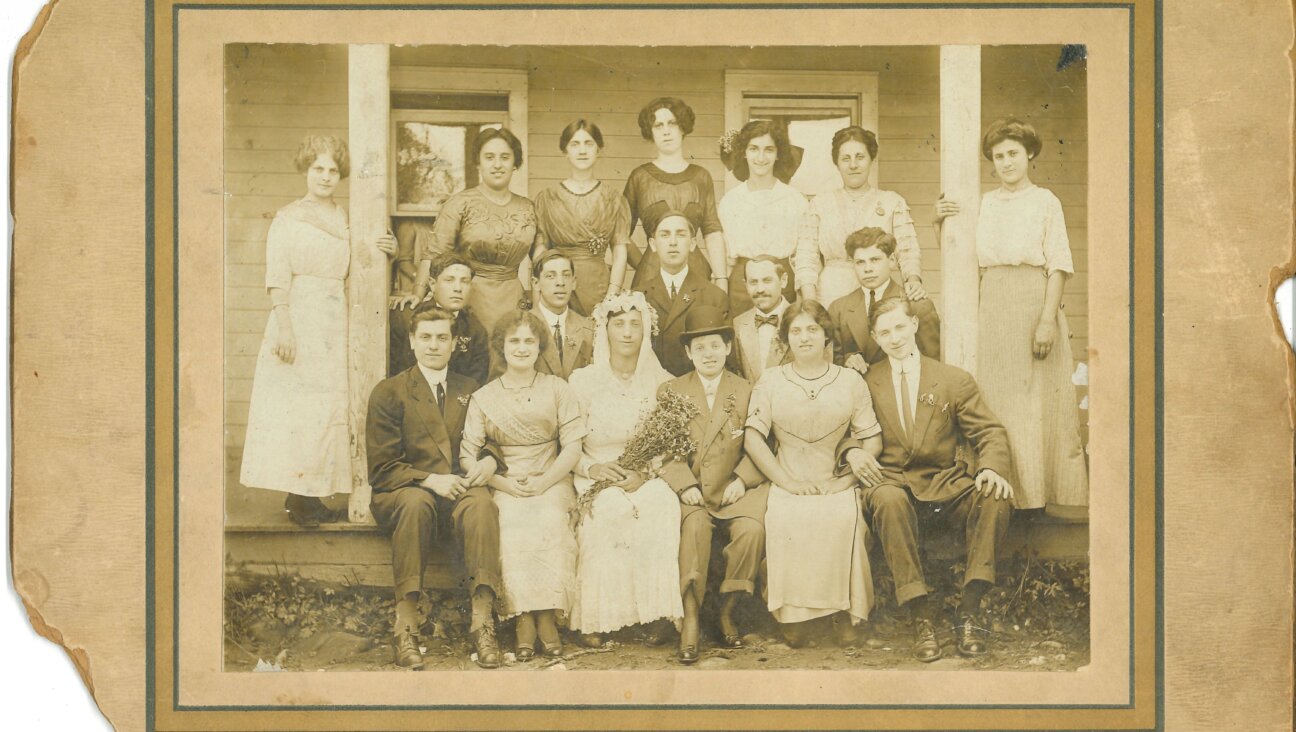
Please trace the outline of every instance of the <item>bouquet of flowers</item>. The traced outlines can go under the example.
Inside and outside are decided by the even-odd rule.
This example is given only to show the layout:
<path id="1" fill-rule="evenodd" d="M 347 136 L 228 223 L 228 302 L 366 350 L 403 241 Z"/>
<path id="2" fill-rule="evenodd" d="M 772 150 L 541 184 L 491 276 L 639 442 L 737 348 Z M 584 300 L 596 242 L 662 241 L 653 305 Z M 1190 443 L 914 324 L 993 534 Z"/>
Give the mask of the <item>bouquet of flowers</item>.
<path id="1" fill-rule="evenodd" d="M 618 465 L 627 470 L 643 471 L 648 469 L 656 459 L 686 459 L 698 447 L 690 435 L 689 423 L 701 413 L 693 402 L 671 389 L 665 389 L 654 408 L 640 419 L 617 461 Z M 613 481 L 599 480 L 586 492 L 579 496 L 576 506 L 577 523 L 592 515 L 594 502 L 600 492 L 613 485 Z"/>

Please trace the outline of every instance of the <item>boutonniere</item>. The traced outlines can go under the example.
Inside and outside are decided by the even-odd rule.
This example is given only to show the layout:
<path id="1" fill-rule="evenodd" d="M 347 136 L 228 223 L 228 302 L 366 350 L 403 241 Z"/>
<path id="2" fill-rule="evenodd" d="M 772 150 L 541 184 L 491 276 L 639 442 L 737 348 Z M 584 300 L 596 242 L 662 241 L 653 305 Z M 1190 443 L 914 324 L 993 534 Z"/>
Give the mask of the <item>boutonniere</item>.
<path id="1" fill-rule="evenodd" d="M 470 399 L 470 395 L 461 395 L 457 397 L 457 399 L 461 405 L 466 406 L 468 405 Z"/>
<path id="2" fill-rule="evenodd" d="M 564 337 L 563 341 L 566 348 L 572 348 L 576 347 L 577 343 L 575 340 L 569 337 Z"/>
<path id="3" fill-rule="evenodd" d="M 927 393 L 919 396 L 919 401 L 924 404 L 930 407 L 934 407 L 936 403 L 936 399 L 934 395 L 935 394 Z"/>
<path id="4" fill-rule="evenodd" d="M 690 294 L 686 293 L 681 297 L 683 301 L 686 305 L 691 303 L 693 299 Z"/>
<path id="5" fill-rule="evenodd" d="M 734 394 L 731 393 L 727 395 L 725 402 L 724 411 L 728 414 L 732 414 L 736 408 L 736 398 Z"/>
<path id="6" fill-rule="evenodd" d="M 462 352 L 468 352 L 472 340 L 472 336 L 458 336 L 456 339 L 456 350 Z"/>
<path id="7" fill-rule="evenodd" d="M 950 411 L 951 405 L 948 401 L 942 405 L 941 412 L 942 414 L 946 414 Z"/>

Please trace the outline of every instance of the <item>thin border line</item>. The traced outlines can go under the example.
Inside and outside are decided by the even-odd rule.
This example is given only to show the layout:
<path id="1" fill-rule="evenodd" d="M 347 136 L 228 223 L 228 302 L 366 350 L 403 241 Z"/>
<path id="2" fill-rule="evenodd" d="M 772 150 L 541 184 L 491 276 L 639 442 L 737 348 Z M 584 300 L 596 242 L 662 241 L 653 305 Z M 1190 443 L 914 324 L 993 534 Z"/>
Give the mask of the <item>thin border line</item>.
<path id="1" fill-rule="evenodd" d="M 178 150 L 178 18 L 180 10 L 579 10 L 730 9 L 744 10 L 820 9 L 1125 9 L 1129 16 L 1130 58 L 1130 254 L 1131 276 L 1130 347 L 1133 354 L 1135 331 L 1133 271 L 1134 259 L 1134 150 L 1135 4 L 1127 2 L 1059 3 L 888 3 L 866 4 L 778 3 L 745 6 L 726 3 L 630 4 L 611 6 L 596 3 L 564 4 L 519 3 L 510 5 L 393 3 L 389 4 L 173 4 L 172 151 Z M 152 729 L 155 719 L 154 594 L 155 434 L 154 285 L 155 208 L 154 71 L 155 49 L 153 3 L 146 3 L 145 55 L 146 65 L 146 225 L 146 349 L 146 488 L 146 572 L 147 641 L 146 678 L 147 725 Z M 1161 309 L 1163 305 L 1163 186 L 1162 1 L 1154 0 L 1155 74 L 1155 298 L 1154 303 L 1156 423 L 1155 537 L 1157 594 L 1155 648 L 1157 700 L 1156 730 L 1162 728 L 1164 712 L 1164 560 L 1163 553 L 1164 405 L 1163 376 L 1164 348 Z M 279 711 L 283 710 L 382 711 L 424 711 L 473 709 L 512 710 L 605 710 L 823 709 L 828 710 L 903 709 L 1129 709 L 1134 707 L 1135 657 L 1133 650 L 1134 575 L 1134 496 L 1136 488 L 1132 430 L 1130 484 L 1130 616 L 1131 620 L 1130 699 L 1128 705 L 581 705 L 517 705 L 369 706 L 355 705 L 256 707 L 226 706 L 187 707 L 178 705 L 178 684 L 174 684 L 174 711 Z M 178 168 L 173 164 L 173 336 L 173 383 L 174 454 L 179 457 L 178 284 Z M 179 671 L 179 602 L 173 602 L 173 674 Z M 1132 424 L 1135 379 L 1131 368 L 1130 384 Z M 179 557 L 173 566 L 173 586 L 178 586 Z M 174 490 L 179 491 L 178 459 L 173 472 Z M 178 546 L 178 511 L 172 521 Z"/>
<path id="2" fill-rule="evenodd" d="M 155 288 L 154 265 L 155 231 L 155 158 L 154 125 L 155 106 L 154 7 L 153 2 L 145 2 L 145 224 L 144 282 L 145 286 L 145 487 L 145 600 L 146 610 L 145 725 L 148 730 L 156 728 L 155 669 L 154 659 L 156 644 L 154 621 L 155 611 L 154 573 L 155 569 L 155 515 L 154 496 L 156 487 L 155 470 L 155 435 L 156 429 L 154 396 L 155 386 Z"/>

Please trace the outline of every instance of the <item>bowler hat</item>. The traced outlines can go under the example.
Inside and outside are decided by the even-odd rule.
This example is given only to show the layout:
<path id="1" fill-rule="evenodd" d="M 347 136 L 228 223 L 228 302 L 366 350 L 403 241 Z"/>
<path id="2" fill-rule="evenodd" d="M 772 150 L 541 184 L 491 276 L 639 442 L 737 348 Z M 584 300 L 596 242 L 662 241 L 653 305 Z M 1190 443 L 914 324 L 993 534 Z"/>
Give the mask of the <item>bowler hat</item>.
<path id="1" fill-rule="evenodd" d="M 691 309 L 686 315 L 685 330 L 679 336 L 680 344 L 687 344 L 692 338 L 714 334 L 728 335 L 732 339 L 733 331 L 730 321 L 725 318 L 721 310 L 712 306 L 701 306 Z"/>

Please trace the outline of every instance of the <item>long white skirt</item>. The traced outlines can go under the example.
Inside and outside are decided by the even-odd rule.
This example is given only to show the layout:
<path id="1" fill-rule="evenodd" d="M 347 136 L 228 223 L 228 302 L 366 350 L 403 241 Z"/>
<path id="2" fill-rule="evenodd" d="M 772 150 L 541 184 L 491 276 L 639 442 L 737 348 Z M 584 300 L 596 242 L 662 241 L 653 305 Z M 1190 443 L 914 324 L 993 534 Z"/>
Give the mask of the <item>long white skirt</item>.
<path id="1" fill-rule="evenodd" d="M 571 617 L 571 628 L 584 633 L 604 633 L 665 618 L 675 621 L 683 616 L 678 563 L 680 516 L 679 499 L 663 480 L 654 479 L 644 483 L 636 492 L 627 493 L 616 487 L 603 490 L 594 501 L 592 514 L 579 527 L 578 593 Z M 576 481 L 588 484 L 588 480 L 577 476 Z"/>
<path id="2" fill-rule="evenodd" d="M 771 483 L 765 520 L 768 577 L 767 590 L 768 608 L 780 623 L 802 622 L 845 610 L 858 620 L 867 620 L 873 601 L 872 577 L 866 548 L 867 526 L 861 517 L 855 490 L 850 489 L 827 495 L 795 495 Z"/>
<path id="3" fill-rule="evenodd" d="M 575 578 L 577 547 L 570 523 L 569 512 L 575 500 L 571 482 L 564 479 L 539 496 L 521 498 L 497 491 L 493 496 L 499 512 L 501 569 L 503 591 L 497 602 L 497 610 L 503 619 L 525 612 L 554 609 L 569 613 L 575 593 Z"/>

